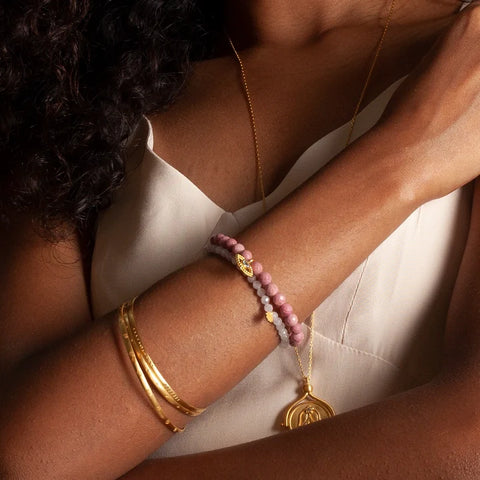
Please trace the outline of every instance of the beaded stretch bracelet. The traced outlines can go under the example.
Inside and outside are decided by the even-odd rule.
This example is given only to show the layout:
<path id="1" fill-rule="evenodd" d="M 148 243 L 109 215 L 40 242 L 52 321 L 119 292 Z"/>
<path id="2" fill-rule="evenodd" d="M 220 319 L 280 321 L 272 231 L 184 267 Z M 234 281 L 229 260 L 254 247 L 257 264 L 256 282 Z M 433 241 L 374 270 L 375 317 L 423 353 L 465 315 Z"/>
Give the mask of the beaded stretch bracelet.
<path id="1" fill-rule="evenodd" d="M 280 293 L 276 284 L 272 283 L 272 278 L 270 274 L 263 270 L 263 266 L 258 262 L 254 260 L 251 252 L 235 239 L 226 235 L 220 233 L 210 238 L 207 247 L 207 251 L 221 256 L 237 267 L 256 291 L 261 300 L 265 313 L 266 319 L 275 326 L 279 335 L 282 345 L 291 345 L 295 347 L 300 345 L 304 339 L 304 335 L 301 324 L 298 322 L 298 318 L 293 312 L 293 307 L 286 301 L 286 297 Z"/>

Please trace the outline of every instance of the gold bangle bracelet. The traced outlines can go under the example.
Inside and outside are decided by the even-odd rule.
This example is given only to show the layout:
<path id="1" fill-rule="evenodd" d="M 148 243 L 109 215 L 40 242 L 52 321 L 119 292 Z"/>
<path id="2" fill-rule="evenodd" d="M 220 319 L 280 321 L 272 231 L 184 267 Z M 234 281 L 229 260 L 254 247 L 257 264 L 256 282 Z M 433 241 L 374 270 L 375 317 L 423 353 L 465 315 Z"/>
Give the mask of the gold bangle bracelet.
<path id="1" fill-rule="evenodd" d="M 136 299 L 135 297 L 132 301 L 125 304 L 126 312 L 126 316 L 125 320 L 132 334 L 131 341 L 136 354 L 137 358 L 151 382 L 166 401 L 183 413 L 190 416 L 197 416 L 204 412 L 206 408 L 198 408 L 191 405 L 181 399 L 168 383 L 159 371 L 149 355 L 146 352 L 137 330 L 133 312 L 134 303 Z"/>
<path id="2" fill-rule="evenodd" d="M 135 351 L 134 351 L 128 330 L 128 326 L 125 321 L 124 304 L 120 309 L 118 321 L 121 334 L 131 362 L 139 380 L 140 381 L 155 412 L 165 426 L 174 433 L 180 432 L 184 432 L 184 427 L 177 427 L 170 421 L 163 411 L 148 382 L 136 357 Z"/>

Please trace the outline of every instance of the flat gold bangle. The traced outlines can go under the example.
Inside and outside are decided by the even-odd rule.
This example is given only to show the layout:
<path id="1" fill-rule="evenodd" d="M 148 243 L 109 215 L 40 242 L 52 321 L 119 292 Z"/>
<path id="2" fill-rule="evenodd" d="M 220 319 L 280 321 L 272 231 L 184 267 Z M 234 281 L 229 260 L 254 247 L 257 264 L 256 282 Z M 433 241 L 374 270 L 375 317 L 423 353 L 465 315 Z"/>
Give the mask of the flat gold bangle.
<path id="1" fill-rule="evenodd" d="M 165 426 L 174 433 L 183 432 L 185 428 L 183 427 L 178 427 L 173 424 L 164 413 L 153 392 L 146 378 L 136 357 L 130 338 L 127 325 L 125 322 L 124 313 L 124 305 L 121 306 L 118 320 L 121 334 L 130 359 L 139 380 L 140 381 L 155 412 Z"/>
<path id="2" fill-rule="evenodd" d="M 141 363 L 144 371 L 148 376 L 150 380 L 165 400 L 177 409 L 183 413 L 190 416 L 197 416 L 204 412 L 206 408 L 198 408 L 191 405 L 181 399 L 171 387 L 159 371 L 149 355 L 146 352 L 137 330 L 133 312 L 133 308 L 136 297 L 130 302 L 126 302 L 126 322 L 132 334 L 131 339 L 138 361 Z"/>

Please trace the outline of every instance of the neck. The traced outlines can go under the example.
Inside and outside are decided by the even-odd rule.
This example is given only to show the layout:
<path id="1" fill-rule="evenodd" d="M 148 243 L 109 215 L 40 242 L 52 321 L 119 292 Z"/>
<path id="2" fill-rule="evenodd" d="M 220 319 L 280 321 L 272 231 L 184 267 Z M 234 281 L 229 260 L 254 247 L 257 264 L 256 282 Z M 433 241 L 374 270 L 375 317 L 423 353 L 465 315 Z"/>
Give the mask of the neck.
<path id="1" fill-rule="evenodd" d="M 316 40 L 323 34 L 334 29 L 356 26 L 380 26 L 384 24 L 392 0 L 297 0 L 293 2 L 289 0 L 226 0 L 226 18 L 228 31 L 244 45 L 263 44 L 302 45 Z M 453 15 L 459 8 L 462 3 L 458 0 L 397 0 L 392 24 L 403 24 L 434 21 Z"/>

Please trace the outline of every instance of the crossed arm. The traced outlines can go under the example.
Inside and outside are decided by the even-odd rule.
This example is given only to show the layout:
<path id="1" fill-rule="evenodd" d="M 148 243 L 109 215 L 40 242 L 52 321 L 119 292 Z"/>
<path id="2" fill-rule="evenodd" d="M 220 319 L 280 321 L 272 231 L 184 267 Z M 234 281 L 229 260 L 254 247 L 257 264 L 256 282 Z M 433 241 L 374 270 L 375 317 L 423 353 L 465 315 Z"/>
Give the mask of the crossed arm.
<path id="1" fill-rule="evenodd" d="M 2 321 L 2 401 L 0 405 L 0 467 L 5 478 L 116 478 L 144 460 L 147 454 L 169 439 L 170 433 L 160 425 L 147 403 L 119 341 L 114 315 L 90 322 L 81 262 L 74 262 L 79 253 L 75 240 L 52 246 L 21 225 L 4 237 L 0 303 L 4 309 Z M 444 373 L 429 384 L 380 403 L 302 430 L 231 449 L 208 454 L 144 464 L 125 478 L 158 478 L 174 471 L 177 477 L 189 478 L 193 468 L 202 470 L 206 478 L 243 475 L 247 464 L 252 478 L 289 478 L 293 471 L 302 478 L 298 463 L 310 465 L 304 474 L 318 472 L 362 478 L 395 478 L 409 472 L 421 478 L 435 478 L 439 470 L 454 469 L 453 453 L 473 469 L 473 451 L 476 444 L 475 387 L 462 365 L 463 379 Z M 398 181 L 398 158 L 383 154 L 373 163 L 368 136 L 240 237 L 264 260 L 302 317 L 306 316 L 352 269 L 418 205 L 403 181 Z M 183 397 L 195 405 L 206 406 L 234 386 L 276 346 L 276 335 L 266 322 L 258 322 L 259 310 L 241 276 L 216 258 L 205 259 L 159 282 L 141 297 L 137 308 L 138 324 L 151 355 L 162 367 L 162 373 Z M 480 214 L 476 214 L 465 262 L 467 267 L 475 252 Z M 165 404 L 165 412 L 179 425 L 186 419 Z M 294 238 L 280 234 L 289 227 L 300 233 Z M 280 261 L 284 250 L 289 249 L 289 267 Z M 227 281 L 237 293 L 234 299 L 224 287 Z M 458 398 L 463 406 L 452 413 L 451 404 Z M 301 291 L 295 285 L 300 271 L 304 278 Z M 465 321 L 466 337 L 471 338 L 471 322 Z M 272 249 L 270 235 L 282 240 Z M 459 336 L 454 342 L 462 346 L 466 340 Z M 314 259 L 311 254 L 313 238 L 316 243 Z M 464 305 L 462 296 L 453 304 Z M 222 362 L 225 356 L 236 361 Z M 478 197 L 475 210 L 480 212 Z"/>
<path id="2" fill-rule="evenodd" d="M 25 217 L 0 232 L 0 297 L 2 334 L 0 338 L 0 477 L 7 479 L 115 479 L 143 462 L 147 455 L 171 438 L 150 409 L 120 342 L 114 313 L 92 322 L 89 312 L 87 288 L 78 240 L 74 238 L 53 245 L 38 236 Z M 480 52 L 471 46 L 480 33 L 480 7 L 471 7 L 456 23 L 429 62 L 405 82 L 384 117 L 381 125 L 354 145 L 240 236 L 267 268 L 295 307 L 298 317 L 305 318 L 350 272 L 420 204 L 448 193 L 480 175 L 477 138 Z M 478 478 L 480 467 L 476 455 L 479 445 L 477 405 L 480 393 L 478 373 L 480 288 L 475 276 L 479 266 L 480 202 L 477 192 L 469 242 L 453 298 L 446 340 L 445 364 L 440 374 L 428 384 L 378 403 L 296 431 L 224 451 L 143 464 L 126 478 L 191 477 L 192 468 L 207 478 L 245 476 L 261 478 L 301 478 L 318 471 L 339 478 Z M 193 405 L 206 406 L 228 391 L 261 361 L 277 344 L 275 332 L 259 318 L 259 309 L 242 277 L 216 258 L 206 258 L 166 278 L 143 294 L 136 307 L 138 327 L 148 351 L 175 390 Z M 186 418 L 165 404 L 164 410 L 174 423 L 182 425 Z M 302 288 L 296 281 L 302 275 Z"/>
<path id="3" fill-rule="evenodd" d="M 2 234 L 2 250 L 0 303 L 3 309 L 1 347 L 2 383 L 0 409 L 0 464 L 6 478 L 116 478 L 137 465 L 170 437 L 169 431 L 161 426 L 147 403 L 119 339 L 114 313 L 93 322 L 89 318 L 87 297 L 77 241 L 71 240 L 53 246 L 36 235 L 26 223 L 20 223 Z M 270 270 L 295 307 L 300 318 L 305 318 L 355 266 L 417 206 L 404 191 L 405 183 L 398 180 L 398 171 L 393 169 L 378 183 L 378 171 L 388 171 L 393 158 L 383 154 L 378 162 L 371 162 L 369 142 L 348 151 L 332 168 L 326 169 L 241 236 Z M 138 327 L 151 356 L 162 368 L 162 373 L 180 394 L 193 405 L 206 406 L 228 391 L 262 360 L 277 344 L 276 334 L 267 322 L 259 321 L 260 312 L 248 286 L 230 266 L 215 258 L 207 258 L 179 271 L 156 284 L 139 299 L 136 309 Z M 182 425 L 187 419 L 166 404 L 164 410 L 174 423 Z M 282 234 L 292 229 L 301 233 L 301 237 Z M 296 280 L 301 271 L 303 278 L 302 288 L 298 289 Z M 289 265 L 281 258 L 287 249 L 289 253 Z M 316 241 L 315 256 L 311 255 L 311 241 Z M 365 184 L 377 185 L 365 194 Z M 326 272 L 320 279 L 318 271 Z M 271 237 L 278 239 L 272 246 Z"/>
<path id="4" fill-rule="evenodd" d="M 237 479 L 255 478 L 270 479 L 306 479 L 317 478 L 374 479 L 477 479 L 480 474 L 479 446 L 480 347 L 480 184 L 477 180 L 469 237 L 453 295 L 446 328 L 444 364 L 440 373 L 427 384 L 379 402 L 297 430 L 228 449 L 183 457 L 148 461 L 122 478 L 136 480 L 148 480 L 156 478 L 190 478 L 193 471 L 198 479 L 222 478 Z"/>

